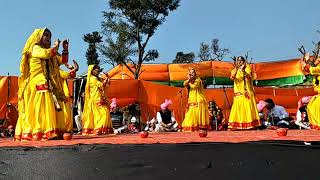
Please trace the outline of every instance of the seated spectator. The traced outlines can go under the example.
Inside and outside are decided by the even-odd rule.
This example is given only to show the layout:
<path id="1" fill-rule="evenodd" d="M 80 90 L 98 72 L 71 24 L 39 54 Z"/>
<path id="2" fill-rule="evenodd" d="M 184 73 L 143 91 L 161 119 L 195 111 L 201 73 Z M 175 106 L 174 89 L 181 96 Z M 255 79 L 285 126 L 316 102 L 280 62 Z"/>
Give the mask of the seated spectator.
<path id="1" fill-rule="evenodd" d="M 225 120 L 222 113 L 222 110 L 219 108 L 214 100 L 213 100 L 209 102 L 209 108 L 208 106 L 209 111 L 209 115 L 210 123 L 212 129 L 221 130 L 226 130 L 227 128 L 227 123 L 223 121 Z"/>
<path id="2" fill-rule="evenodd" d="M 122 110 L 121 110 L 117 104 L 117 99 L 115 98 L 113 98 L 111 103 L 110 106 L 110 113 L 113 129 L 115 134 L 119 134 L 128 131 L 128 125 L 125 120 L 123 114 L 124 114 Z"/>
<path id="3" fill-rule="evenodd" d="M 165 102 L 160 105 L 161 110 L 157 112 L 157 116 L 156 116 L 158 124 L 157 123 L 156 130 L 154 131 L 159 132 L 173 132 L 178 130 L 178 124 L 175 119 L 172 113 L 168 108 L 172 103 L 172 101 L 166 99 Z"/>
<path id="4" fill-rule="evenodd" d="M 140 119 L 141 113 L 140 106 L 138 102 L 133 103 L 135 104 L 131 104 L 123 108 L 123 118 L 125 123 L 128 127 L 128 131 L 131 133 L 135 133 L 140 131 Z"/>
<path id="5" fill-rule="evenodd" d="M 112 98 L 112 101 L 110 105 L 110 113 L 112 124 L 114 130 L 124 125 L 123 118 L 123 113 L 120 109 L 117 104 L 117 100 L 116 98 Z"/>
<path id="6" fill-rule="evenodd" d="M 9 137 L 14 137 L 14 131 L 15 129 L 13 125 L 9 125 L 9 126 L 5 128 L 5 127 L 1 125 L 0 128 L 0 137 L 4 137 L 2 138 Z"/>
<path id="7" fill-rule="evenodd" d="M 283 106 L 276 105 L 272 99 L 269 98 L 264 101 L 267 103 L 266 108 L 268 111 L 267 110 L 267 114 L 269 121 L 270 119 L 272 120 L 268 122 L 271 122 L 273 126 L 283 127 L 286 128 L 290 127 L 290 121 L 289 114 L 288 114 Z"/>
<path id="8" fill-rule="evenodd" d="M 301 128 L 306 129 L 311 129 L 309 124 L 307 110 L 307 105 L 309 102 L 312 96 L 308 96 L 300 99 L 298 103 L 298 107 L 297 111 L 295 124 L 301 129 Z"/>
<path id="9" fill-rule="evenodd" d="M 153 119 L 147 122 L 147 128 L 146 126 L 145 130 L 152 130 L 153 127 L 155 127 L 154 131 L 159 132 L 173 132 L 178 130 L 178 124 L 175 119 L 172 113 L 168 108 L 172 103 L 172 101 L 166 99 L 165 102 L 160 105 L 161 110 L 157 112 L 156 117 L 156 119 L 153 118 Z"/>
<path id="10" fill-rule="evenodd" d="M 257 103 L 257 107 L 259 114 L 259 115 L 261 122 L 262 127 L 264 128 L 272 126 L 271 122 L 269 120 L 268 115 L 269 113 L 267 109 L 266 108 L 266 107 L 268 103 L 264 101 L 260 100 L 258 104 Z"/>

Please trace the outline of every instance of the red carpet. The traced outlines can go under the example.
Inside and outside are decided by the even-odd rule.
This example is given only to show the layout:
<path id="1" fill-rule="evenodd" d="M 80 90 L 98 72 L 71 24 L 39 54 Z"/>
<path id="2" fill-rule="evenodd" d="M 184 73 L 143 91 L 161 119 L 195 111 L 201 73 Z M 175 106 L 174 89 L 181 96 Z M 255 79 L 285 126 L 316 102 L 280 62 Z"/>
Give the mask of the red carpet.
<path id="1" fill-rule="evenodd" d="M 58 146 L 68 145 L 85 144 L 157 144 L 155 143 L 164 144 L 191 143 L 192 142 L 227 142 L 234 143 L 254 141 L 273 140 L 282 140 L 305 141 L 320 141 L 320 131 L 316 130 L 289 130 L 287 136 L 283 137 L 278 137 L 276 130 L 262 130 L 258 131 L 218 131 L 220 132 L 213 131 L 209 132 L 207 137 L 201 139 L 196 132 L 190 133 L 179 132 L 175 133 L 150 133 L 148 138 L 142 138 L 137 134 L 104 135 L 102 136 L 89 136 L 75 135 L 72 140 L 60 140 L 25 142 L 17 142 L 10 138 L 4 138 L 0 139 L 0 147 L 8 147 L 31 146 L 35 147 Z"/>

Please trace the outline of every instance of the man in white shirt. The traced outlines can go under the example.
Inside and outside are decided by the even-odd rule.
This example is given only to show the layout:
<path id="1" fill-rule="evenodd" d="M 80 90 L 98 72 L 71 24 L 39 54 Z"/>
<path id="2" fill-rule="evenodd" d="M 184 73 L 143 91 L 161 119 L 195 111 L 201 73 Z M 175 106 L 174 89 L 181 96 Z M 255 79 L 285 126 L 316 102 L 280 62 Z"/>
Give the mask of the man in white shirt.
<path id="1" fill-rule="evenodd" d="M 172 113 L 168 108 L 168 106 L 172 104 L 172 101 L 166 99 L 165 102 L 160 105 L 161 109 L 161 110 L 157 112 L 156 117 L 156 119 L 153 118 L 153 119 L 147 122 L 147 126 L 148 125 L 145 130 L 151 130 L 153 125 L 155 125 L 155 127 L 154 131 L 157 132 L 173 132 L 178 130 L 178 124 L 175 119 Z"/>
<path id="2" fill-rule="evenodd" d="M 274 125 L 282 127 L 289 127 L 290 125 L 289 120 L 289 116 L 288 112 L 286 112 L 285 108 L 283 106 L 275 105 L 274 101 L 271 99 L 269 98 L 264 101 L 268 103 L 266 106 L 266 109 L 268 109 L 268 116 L 271 121 L 273 124 Z"/>

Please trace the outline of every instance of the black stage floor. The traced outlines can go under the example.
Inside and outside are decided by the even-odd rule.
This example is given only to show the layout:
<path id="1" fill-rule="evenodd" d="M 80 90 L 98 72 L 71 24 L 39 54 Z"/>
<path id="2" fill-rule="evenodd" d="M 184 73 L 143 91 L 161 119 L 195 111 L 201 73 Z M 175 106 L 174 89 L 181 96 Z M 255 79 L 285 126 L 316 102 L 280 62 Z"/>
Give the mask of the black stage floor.
<path id="1" fill-rule="evenodd" d="M 41 179 L 74 180 L 91 179 L 105 179 L 112 180 L 120 179 L 128 180 L 132 179 L 143 180 L 154 180 L 159 179 L 163 180 L 172 179 L 206 179 L 210 180 L 217 179 L 279 179 L 298 180 L 305 179 L 309 180 L 314 179 L 319 179 L 320 146 L 320 142 L 314 142 L 310 145 L 306 145 L 302 142 L 288 141 L 262 141 L 258 142 L 236 143 L 205 143 L 171 144 L 135 145 L 81 145 L 38 148 L 26 147 L 0 148 L 0 179 L 29 179 L 34 180 Z"/>

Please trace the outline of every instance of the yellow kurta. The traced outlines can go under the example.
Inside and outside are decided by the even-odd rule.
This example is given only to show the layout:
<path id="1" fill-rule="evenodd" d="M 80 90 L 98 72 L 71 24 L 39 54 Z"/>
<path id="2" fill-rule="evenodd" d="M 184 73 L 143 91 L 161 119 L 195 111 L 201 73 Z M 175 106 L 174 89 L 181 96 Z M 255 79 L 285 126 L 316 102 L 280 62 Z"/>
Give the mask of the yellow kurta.
<path id="1" fill-rule="evenodd" d="M 311 76 L 312 74 L 313 76 L 313 81 L 314 91 L 318 93 L 317 95 L 313 96 L 307 106 L 307 110 L 309 122 L 312 129 L 320 129 L 320 82 L 320 65 L 316 66 L 318 67 L 311 67 L 309 68 Z"/>
<path id="2" fill-rule="evenodd" d="M 204 96 L 203 86 L 202 82 L 200 78 L 197 78 L 194 83 L 189 83 L 190 90 L 189 88 L 188 105 L 188 109 L 185 115 L 184 122 L 183 120 L 182 127 L 184 131 L 195 131 L 201 129 L 209 129 L 209 124 L 210 124 L 209 120 L 209 116 L 207 103 L 205 95 Z M 187 79 L 184 83 L 185 87 L 186 86 L 188 85 Z"/>
<path id="3" fill-rule="evenodd" d="M 85 93 L 85 101 L 82 119 L 83 129 L 83 135 L 96 134 L 94 135 L 105 134 L 112 132 L 112 124 L 110 116 L 109 105 L 102 101 L 104 94 L 104 88 L 102 82 L 100 82 L 98 78 L 94 76 L 91 75 L 91 70 L 92 72 L 93 65 L 90 65 L 89 68 L 88 72 L 86 88 Z"/>
<path id="4" fill-rule="evenodd" d="M 238 70 L 238 71 L 234 79 L 234 98 L 232 106 L 228 123 L 228 129 L 251 129 L 260 126 L 260 121 L 256 104 L 255 97 L 252 80 L 252 74 L 251 69 L 249 65 L 246 65 L 245 72 Z M 233 69 L 231 73 L 233 74 L 237 69 Z M 246 77 L 243 76 L 246 74 Z"/>
<path id="5" fill-rule="evenodd" d="M 50 139 L 58 136 L 55 132 L 56 126 L 55 108 L 52 97 L 48 89 L 48 83 L 45 76 L 46 72 L 45 60 L 50 60 L 54 54 L 51 48 L 47 49 L 42 48 L 36 43 L 39 43 L 45 29 L 36 29 L 28 39 L 24 47 L 20 67 L 18 102 L 19 117 L 16 128 L 15 135 L 16 140 L 32 140 Z"/>

